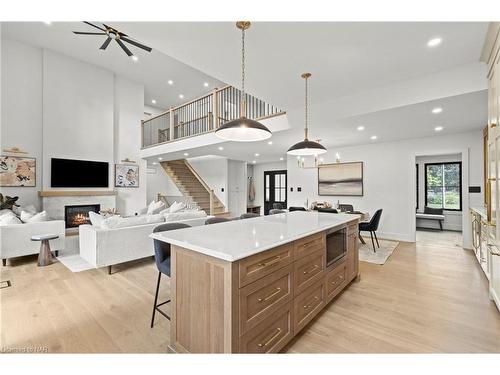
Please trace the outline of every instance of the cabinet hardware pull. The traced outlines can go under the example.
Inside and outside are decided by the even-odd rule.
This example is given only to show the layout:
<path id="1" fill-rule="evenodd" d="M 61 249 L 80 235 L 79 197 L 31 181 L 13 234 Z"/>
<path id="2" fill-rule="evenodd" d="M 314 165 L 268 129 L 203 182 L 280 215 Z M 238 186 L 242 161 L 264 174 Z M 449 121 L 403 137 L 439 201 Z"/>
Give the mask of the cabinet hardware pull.
<path id="1" fill-rule="evenodd" d="M 258 266 L 263 267 L 265 267 L 274 264 L 280 260 L 281 258 L 279 254 L 278 256 L 277 256 L 271 260 L 266 262 L 259 263 Z"/>
<path id="2" fill-rule="evenodd" d="M 335 280 L 330 283 L 333 285 L 338 284 L 336 283 L 343 280 L 343 276 L 339 276 L 338 279 Z"/>
<path id="3" fill-rule="evenodd" d="M 312 305 L 310 304 L 308 305 L 304 305 L 303 308 L 305 309 L 309 309 Z M 316 296 L 314 298 L 315 301 L 319 300 L 319 298 L 320 297 Z"/>
<path id="4" fill-rule="evenodd" d="M 258 298 L 258 302 L 265 302 L 269 300 L 271 298 L 280 293 L 281 289 L 279 286 L 277 289 L 276 287 L 276 291 L 263 298 L 262 297 Z"/>
<path id="5" fill-rule="evenodd" d="M 267 346 L 278 337 L 281 332 L 281 328 L 277 328 L 276 333 L 275 333 L 264 343 L 260 343 L 259 342 L 258 347 L 265 347 Z"/>
<path id="6" fill-rule="evenodd" d="M 310 245 L 315 243 L 316 241 L 317 240 L 313 240 L 311 241 L 310 241 L 302 245 L 302 247 L 306 247 Z"/>
<path id="7" fill-rule="evenodd" d="M 313 265 L 315 266 L 311 269 L 306 271 L 303 271 L 303 274 L 307 274 L 312 272 L 319 268 L 319 266 L 317 265 Z"/>

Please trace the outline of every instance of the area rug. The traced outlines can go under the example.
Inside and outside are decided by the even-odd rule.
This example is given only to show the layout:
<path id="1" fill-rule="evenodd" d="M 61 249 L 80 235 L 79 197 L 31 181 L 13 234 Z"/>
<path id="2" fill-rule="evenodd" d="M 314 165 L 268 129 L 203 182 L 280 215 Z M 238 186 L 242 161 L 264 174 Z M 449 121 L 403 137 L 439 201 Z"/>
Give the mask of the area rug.
<path id="1" fill-rule="evenodd" d="M 385 263 L 399 244 L 399 242 L 395 241 L 383 240 L 379 239 L 379 243 L 380 247 L 376 248 L 376 252 L 373 251 L 373 248 L 371 243 L 371 239 L 363 237 L 363 238 L 367 244 L 360 244 L 359 251 L 359 260 L 362 261 L 381 265 L 385 264 Z M 376 246 L 376 241 L 374 245 Z"/>
<path id="2" fill-rule="evenodd" d="M 73 272 L 79 272 L 84 271 L 96 268 L 87 262 L 78 254 L 71 253 L 67 254 L 64 253 L 57 257 L 57 260 Z"/>

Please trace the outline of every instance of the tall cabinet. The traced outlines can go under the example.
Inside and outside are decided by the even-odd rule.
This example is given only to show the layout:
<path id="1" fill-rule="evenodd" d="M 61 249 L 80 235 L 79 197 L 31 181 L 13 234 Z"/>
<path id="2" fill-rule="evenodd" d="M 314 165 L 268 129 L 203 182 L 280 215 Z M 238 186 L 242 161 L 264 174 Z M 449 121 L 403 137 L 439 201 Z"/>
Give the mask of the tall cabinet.
<path id="1" fill-rule="evenodd" d="M 489 25 L 488 31 L 481 56 L 481 60 L 487 64 L 488 93 L 488 116 L 487 133 L 485 136 L 487 147 L 485 151 L 487 172 L 487 179 L 485 182 L 488 232 L 487 245 L 488 250 L 486 255 L 490 264 L 490 294 L 500 311 L 500 224 L 500 204 L 499 200 L 500 196 L 500 22 L 494 22 Z"/>

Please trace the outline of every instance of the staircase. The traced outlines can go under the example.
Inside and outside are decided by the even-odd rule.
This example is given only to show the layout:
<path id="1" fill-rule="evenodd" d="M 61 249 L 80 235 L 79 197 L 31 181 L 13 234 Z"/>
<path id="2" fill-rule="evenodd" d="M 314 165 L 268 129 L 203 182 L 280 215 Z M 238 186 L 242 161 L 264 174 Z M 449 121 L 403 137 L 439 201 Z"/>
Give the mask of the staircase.
<path id="1" fill-rule="evenodd" d="M 212 190 L 196 172 L 186 160 L 175 160 L 171 161 L 165 161 L 160 163 L 167 174 L 176 185 L 179 190 L 185 197 L 190 199 L 194 202 L 209 215 L 220 215 L 226 213 L 225 207 Z"/>

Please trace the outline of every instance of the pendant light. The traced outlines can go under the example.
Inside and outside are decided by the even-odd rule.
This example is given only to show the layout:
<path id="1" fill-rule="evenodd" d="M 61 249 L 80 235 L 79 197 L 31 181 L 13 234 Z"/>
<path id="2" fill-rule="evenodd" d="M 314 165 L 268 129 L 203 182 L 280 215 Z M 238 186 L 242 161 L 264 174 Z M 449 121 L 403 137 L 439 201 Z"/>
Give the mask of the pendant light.
<path id="1" fill-rule="evenodd" d="M 308 138 L 308 80 L 311 76 L 311 73 L 304 73 L 301 76 L 305 81 L 305 135 L 304 140 L 297 143 L 292 146 L 288 149 L 287 154 L 294 155 L 300 155 L 305 156 L 322 154 L 328 151 L 319 142 L 310 141 Z"/>
<path id="2" fill-rule="evenodd" d="M 236 27 L 242 31 L 242 83 L 241 90 L 240 113 L 240 117 L 222 125 L 214 132 L 220 138 L 229 141 L 245 142 L 260 141 L 270 138 L 272 134 L 268 128 L 259 122 L 246 117 L 246 105 L 245 82 L 245 31 L 250 27 L 251 23 L 247 21 L 240 21 L 236 23 Z"/>

